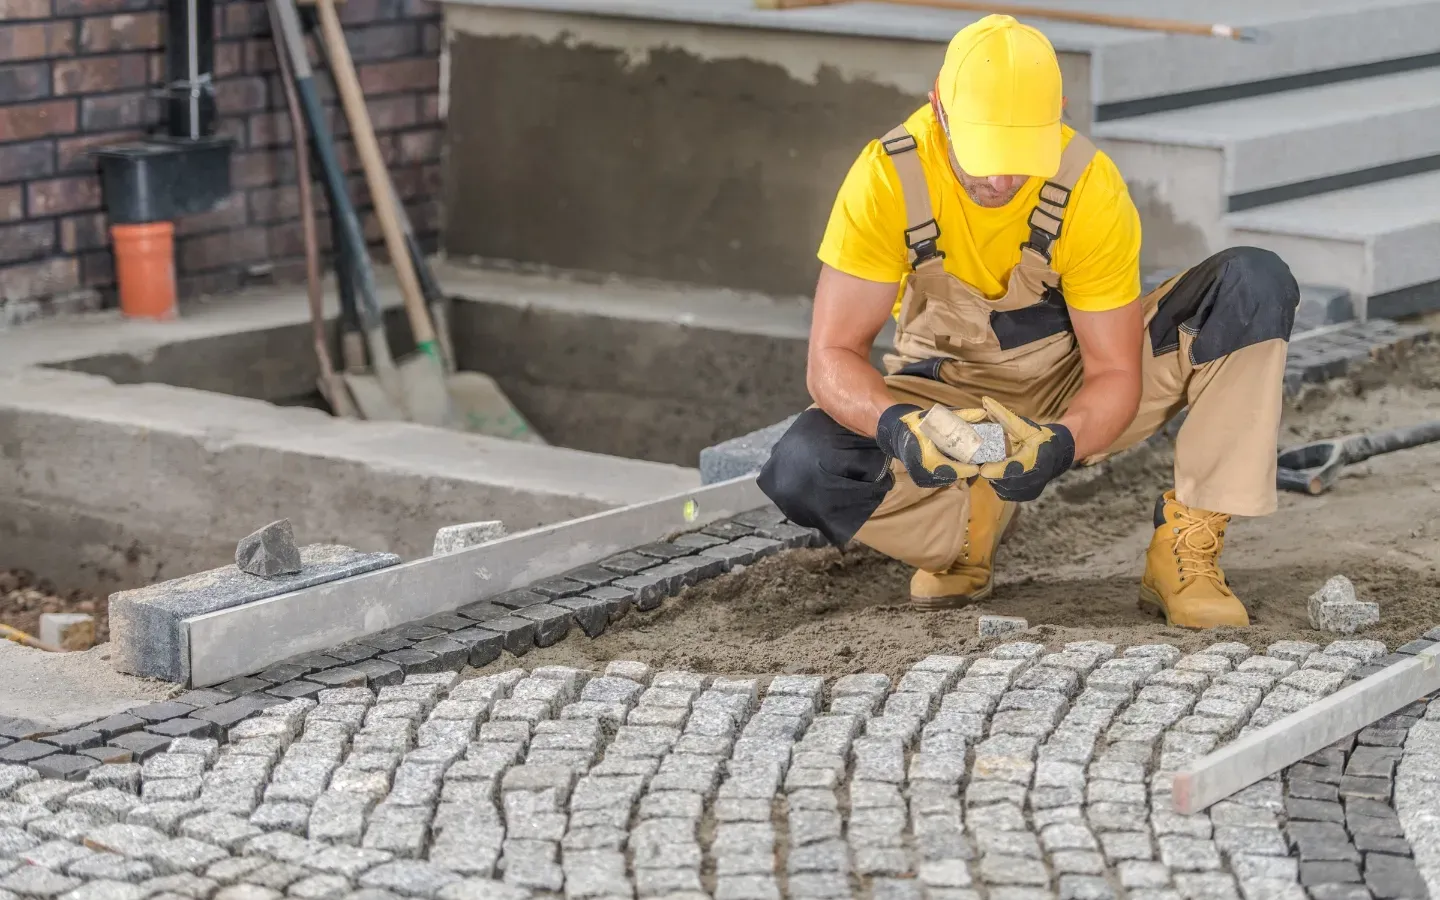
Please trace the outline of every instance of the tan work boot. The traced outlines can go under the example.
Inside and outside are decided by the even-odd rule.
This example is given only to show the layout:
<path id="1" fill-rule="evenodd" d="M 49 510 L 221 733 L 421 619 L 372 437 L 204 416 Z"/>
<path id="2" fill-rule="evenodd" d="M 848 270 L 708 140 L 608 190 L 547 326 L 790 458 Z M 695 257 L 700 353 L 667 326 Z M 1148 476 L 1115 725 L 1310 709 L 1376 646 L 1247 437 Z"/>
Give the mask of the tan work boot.
<path id="1" fill-rule="evenodd" d="M 916 571 L 911 580 L 911 605 L 914 610 L 927 611 L 962 607 L 989 596 L 993 588 L 992 573 L 995 551 L 1013 530 L 1017 517 L 1018 503 L 1001 501 L 987 481 L 978 478 L 970 488 L 969 524 L 960 557 L 947 569 L 941 572 Z"/>
<path id="2" fill-rule="evenodd" d="M 1229 589 L 1219 562 L 1229 515 L 1186 507 L 1178 502 L 1172 490 L 1162 495 L 1157 503 L 1155 515 L 1156 530 L 1149 546 L 1140 592 L 1140 605 L 1164 616 L 1168 624 L 1181 627 L 1203 629 L 1224 626 L 1246 626 L 1250 624 L 1246 607 Z"/>

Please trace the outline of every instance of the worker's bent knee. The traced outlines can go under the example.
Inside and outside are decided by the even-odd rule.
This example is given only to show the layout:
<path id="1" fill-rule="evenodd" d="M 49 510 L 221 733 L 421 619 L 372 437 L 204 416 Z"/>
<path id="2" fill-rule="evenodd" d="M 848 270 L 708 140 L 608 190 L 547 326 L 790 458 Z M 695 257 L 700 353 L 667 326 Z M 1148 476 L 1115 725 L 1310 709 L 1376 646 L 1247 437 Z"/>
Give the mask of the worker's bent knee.
<path id="1" fill-rule="evenodd" d="M 1185 273 L 1162 301 L 1150 327 L 1152 344 L 1156 355 L 1178 349 L 1181 329 L 1194 336 L 1190 359 L 1195 366 L 1211 362 L 1250 345 L 1290 337 L 1299 300 L 1299 287 L 1288 265 L 1274 252 L 1249 246 L 1229 248 L 1214 255 Z"/>
<path id="2" fill-rule="evenodd" d="M 758 486 L 793 523 L 818 529 L 832 544 L 841 545 L 849 541 L 880 504 L 893 482 L 886 467 L 886 458 L 873 439 L 849 431 L 817 407 L 804 410 L 776 444 L 758 476 Z"/>

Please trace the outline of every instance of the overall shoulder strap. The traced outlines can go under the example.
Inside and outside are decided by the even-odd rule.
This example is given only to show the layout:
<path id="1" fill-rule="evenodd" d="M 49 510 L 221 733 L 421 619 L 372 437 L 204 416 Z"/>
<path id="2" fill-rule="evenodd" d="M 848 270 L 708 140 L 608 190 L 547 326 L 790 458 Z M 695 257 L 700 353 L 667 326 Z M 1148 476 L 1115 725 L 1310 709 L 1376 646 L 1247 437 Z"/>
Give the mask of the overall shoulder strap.
<path id="1" fill-rule="evenodd" d="M 1095 155 L 1097 149 L 1088 138 L 1077 132 L 1065 148 L 1055 177 L 1041 186 L 1037 203 L 1029 218 L 1030 237 L 1026 244 L 1050 263 L 1052 243 L 1060 236 L 1063 221 L 1073 189 Z"/>
<path id="2" fill-rule="evenodd" d="M 940 232 L 934 217 L 923 167 L 917 152 L 917 140 L 901 125 L 888 132 L 881 140 L 882 148 L 892 161 L 899 176 L 906 210 L 907 225 L 904 236 L 912 270 L 932 258 L 943 258 L 944 254 L 938 250 L 937 242 Z"/>

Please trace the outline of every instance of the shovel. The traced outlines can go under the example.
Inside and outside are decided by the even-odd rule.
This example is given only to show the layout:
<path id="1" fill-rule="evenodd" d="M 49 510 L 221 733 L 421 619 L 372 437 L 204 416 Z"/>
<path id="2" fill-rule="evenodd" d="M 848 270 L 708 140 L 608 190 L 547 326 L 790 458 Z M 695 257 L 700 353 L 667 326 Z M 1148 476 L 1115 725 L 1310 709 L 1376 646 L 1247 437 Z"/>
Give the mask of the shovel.
<path id="1" fill-rule="evenodd" d="M 432 426 L 447 426 L 451 420 L 450 403 L 435 333 L 425 308 L 412 257 L 403 237 L 395 192 L 385 165 L 333 0 L 317 0 L 317 9 L 326 55 L 364 170 L 391 262 L 396 272 L 413 336 L 419 351 L 403 361 L 399 367 L 404 409 L 411 421 Z"/>
<path id="2" fill-rule="evenodd" d="M 514 406 L 493 378 L 481 372 L 458 371 L 449 322 L 448 301 L 425 256 L 404 207 L 397 198 L 395 205 L 405 241 L 414 265 L 435 329 L 445 373 L 445 381 L 450 404 L 449 426 L 467 432 L 539 444 L 547 443 Z"/>
<path id="3" fill-rule="evenodd" d="M 386 341 L 373 270 L 368 257 L 363 233 L 351 202 L 316 88 L 294 0 L 270 0 L 272 16 L 279 26 L 283 43 L 290 61 L 290 72 L 323 175 L 331 212 L 341 237 L 338 266 L 345 268 L 343 277 L 358 294 L 356 307 L 374 375 L 360 374 L 347 365 L 342 377 L 362 417 L 373 420 L 406 420 L 403 383 Z"/>
<path id="4" fill-rule="evenodd" d="M 1213 37 L 1248 42 L 1265 40 L 1265 35 L 1255 29 L 1221 24 L 1205 24 L 1166 19 L 1120 15 L 1007 3 L 973 2 L 969 0 L 878 0 L 892 4 L 984 13 L 1007 14 L 1018 18 L 1027 17 L 1101 26 Z M 836 5 L 846 0 L 754 0 L 755 8 L 777 10 Z"/>
<path id="5" fill-rule="evenodd" d="M 1338 479 L 1343 468 L 1375 456 L 1430 443 L 1440 440 L 1440 420 L 1409 426 L 1318 441 L 1289 448 L 1278 454 L 1277 487 L 1288 491 L 1318 495 L 1329 489 Z"/>

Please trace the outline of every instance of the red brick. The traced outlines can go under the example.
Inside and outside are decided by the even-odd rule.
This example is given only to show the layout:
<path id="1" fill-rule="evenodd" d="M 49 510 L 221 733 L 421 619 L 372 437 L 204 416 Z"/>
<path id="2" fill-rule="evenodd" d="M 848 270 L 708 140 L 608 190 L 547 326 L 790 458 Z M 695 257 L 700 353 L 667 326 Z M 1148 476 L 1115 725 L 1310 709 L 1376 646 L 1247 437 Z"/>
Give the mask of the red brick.
<path id="1" fill-rule="evenodd" d="M 99 57 L 85 57 L 55 61 L 54 66 L 54 88 L 56 95 L 65 95 L 85 93 L 106 93 L 146 86 L 150 81 L 150 58 L 144 53 L 127 54 Z"/>
<path id="2" fill-rule="evenodd" d="M 346 0 L 338 6 L 342 23 L 348 26 L 364 25 L 372 22 L 405 18 L 404 0 Z"/>
<path id="3" fill-rule="evenodd" d="M 27 184 L 27 209 L 30 217 L 49 216 L 101 208 L 101 190 L 98 175 L 77 175 L 50 179 L 33 181 Z"/>
<path id="4" fill-rule="evenodd" d="M 55 16 L 81 16 L 130 11 L 141 11 L 154 8 L 159 4 L 152 0 L 55 0 Z"/>
<path id="5" fill-rule="evenodd" d="M 214 51 L 214 77 L 218 80 L 242 73 L 244 66 L 244 46 L 242 42 L 236 41 L 224 41 L 216 43 Z"/>
<path id="6" fill-rule="evenodd" d="M 0 67 L 0 104 L 37 100 L 49 97 L 51 93 L 50 63 L 44 62 Z"/>
<path id="7" fill-rule="evenodd" d="M 221 26 L 226 37 L 249 37 L 268 29 L 268 15 L 265 4 L 256 0 L 232 0 L 219 6 Z"/>
<path id="8" fill-rule="evenodd" d="M 283 149 L 253 150 L 235 153 L 232 158 L 232 185 L 238 189 L 270 186 L 276 184 L 294 182 L 294 153 L 288 148 Z"/>
<path id="9" fill-rule="evenodd" d="M 440 98 L 438 93 L 428 93 L 420 97 L 420 121 L 427 123 L 437 123 L 441 121 L 440 108 Z"/>
<path id="10" fill-rule="evenodd" d="M 279 68 L 273 40 L 269 38 L 253 38 L 243 42 L 244 66 L 244 71 L 253 75 L 267 75 L 279 73 Z"/>
<path id="11" fill-rule="evenodd" d="M 438 128 L 401 132 L 396 136 L 398 140 L 400 160 L 405 163 L 421 163 L 439 160 L 442 144 L 442 133 Z"/>
<path id="12" fill-rule="evenodd" d="M 116 284 L 113 253 L 108 248 L 82 254 L 78 258 L 78 276 L 81 283 L 88 287 L 106 287 Z"/>
<path id="13" fill-rule="evenodd" d="M 417 235 L 422 236 L 438 231 L 441 219 L 442 208 L 436 197 L 430 196 L 420 199 L 416 202 L 407 205 L 408 212 Z"/>
<path id="14" fill-rule="evenodd" d="M 417 19 L 439 19 L 441 15 L 441 8 L 439 4 L 430 0 L 403 0 L 404 6 L 403 14 L 406 18 Z"/>
<path id="15" fill-rule="evenodd" d="M 388 97 L 383 97 L 367 100 L 367 106 L 375 132 L 385 132 L 415 126 L 418 122 L 417 98 L 411 94 L 401 94 Z"/>
<path id="16" fill-rule="evenodd" d="M 270 280 L 278 284 L 301 284 L 305 282 L 307 275 L 306 261 L 303 256 L 297 259 L 272 261 L 271 265 Z"/>
<path id="17" fill-rule="evenodd" d="M 46 177 L 55 173 L 55 146 L 52 141 L 43 140 L 26 143 L 0 144 L 0 182 L 22 181 L 37 177 Z M 0 109 L 0 121 L 4 120 L 4 111 Z"/>
<path id="18" fill-rule="evenodd" d="M 43 19 L 51 16 L 51 0 L 0 0 L 0 20 L 12 20 Z"/>
<path id="19" fill-rule="evenodd" d="M 158 117 L 158 105 L 144 92 L 82 98 L 81 103 L 81 127 L 86 132 L 123 130 L 139 128 L 151 123 Z"/>
<path id="20" fill-rule="evenodd" d="M 90 152 L 99 148 L 132 141 L 143 137 L 143 132 L 135 131 L 122 131 L 66 138 L 57 141 L 56 148 L 58 160 L 58 172 L 93 172 L 98 170 L 98 161 Z"/>
<path id="21" fill-rule="evenodd" d="M 0 271 L 0 283 L 4 284 L 7 295 L 12 298 L 21 299 L 41 298 L 72 290 L 79 286 L 79 267 L 75 259 L 66 257 L 53 257 L 48 259 L 7 267 Z"/>
<path id="22" fill-rule="evenodd" d="M 441 196 L 443 189 L 444 176 L 442 166 L 438 163 L 422 167 L 422 183 L 424 191 L 436 196 Z"/>
<path id="23" fill-rule="evenodd" d="M 246 132 L 246 123 L 241 119 L 232 118 L 230 119 L 221 119 L 216 126 L 215 134 L 219 137 L 229 138 L 235 142 L 236 147 L 241 148 L 247 147 Z"/>
<path id="24" fill-rule="evenodd" d="M 438 59 L 409 59 L 357 66 L 358 76 L 363 93 L 367 96 L 408 91 L 435 90 L 439 83 L 439 68 Z"/>
<path id="25" fill-rule="evenodd" d="M 391 60 L 417 55 L 421 47 L 420 26 L 413 22 L 398 22 L 377 24 L 359 28 L 348 29 L 345 33 L 353 60 L 357 63 Z"/>
<path id="26" fill-rule="evenodd" d="M 109 246 L 108 219 L 102 211 L 65 217 L 60 220 L 60 248 L 67 253 L 74 253 L 98 249 Z"/>
<path id="27" fill-rule="evenodd" d="M 165 83 L 166 77 L 166 61 L 164 57 L 164 53 L 156 51 L 147 54 L 149 62 L 149 82 L 161 87 Z"/>
<path id="28" fill-rule="evenodd" d="M 0 186 L 0 221 L 16 221 L 25 218 L 24 201 L 24 185 L 20 184 Z"/>
<path id="29" fill-rule="evenodd" d="M 75 52 L 75 27 L 72 21 L 37 23 L 0 26 L 0 59 L 9 62 L 68 56 Z"/>
<path id="30" fill-rule="evenodd" d="M 271 226 L 268 235 L 268 246 L 271 257 L 278 259 L 303 256 L 305 251 L 303 225 L 299 220 L 287 223 Z M 329 224 L 317 221 L 316 230 L 317 245 L 322 252 L 328 252 L 332 243 L 332 228 L 320 226 Z"/>
<path id="31" fill-rule="evenodd" d="M 177 290 L 182 300 L 218 294 L 231 293 L 243 287 L 245 283 L 244 273 L 234 268 L 196 274 L 180 274 L 177 278 Z"/>
<path id="32" fill-rule="evenodd" d="M 259 148 L 290 144 L 292 139 L 290 120 L 288 111 L 280 110 L 253 115 L 249 117 L 247 130 L 249 146 Z"/>
<path id="33" fill-rule="evenodd" d="M 263 260 L 268 256 L 267 229 L 252 227 L 177 240 L 177 264 L 182 272 L 193 273 L 239 265 Z"/>
<path id="34" fill-rule="evenodd" d="M 248 195 L 249 220 L 257 224 L 268 224 L 293 219 L 299 215 L 299 196 L 298 187 L 294 185 L 284 185 L 275 187 L 261 188 L 250 191 Z M 324 194 L 317 184 L 313 193 Z"/>
<path id="35" fill-rule="evenodd" d="M 264 79 L 257 77 L 236 77 L 217 82 L 215 86 L 215 96 L 218 115 L 226 116 L 253 112 L 266 109 L 268 100 L 268 89 Z"/>
<path id="36" fill-rule="evenodd" d="M 438 55 L 442 47 L 443 41 L 443 29 L 439 23 L 429 23 L 422 26 L 421 37 L 421 52 L 426 55 Z"/>
<path id="37" fill-rule="evenodd" d="M 156 49 L 162 47 L 162 32 L 161 15 L 157 12 L 122 13 L 81 19 L 80 46 L 83 51 L 96 53 Z"/>
<path id="38" fill-rule="evenodd" d="M 10 106 L 0 109 L 0 143 L 73 133 L 76 127 L 76 105 L 74 100 L 60 100 Z"/>
<path id="39" fill-rule="evenodd" d="M 234 192 L 209 211 L 185 216 L 176 221 L 176 236 L 188 236 L 240 228 L 247 224 L 247 213 L 245 195 L 240 192 Z"/>
<path id="40" fill-rule="evenodd" d="M 420 165 L 410 164 L 393 167 L 391 171 L 392 179 L 397 193 L 404 201 L 429 195 L 435 193 L 427 183 L 425 167 Z"/>

